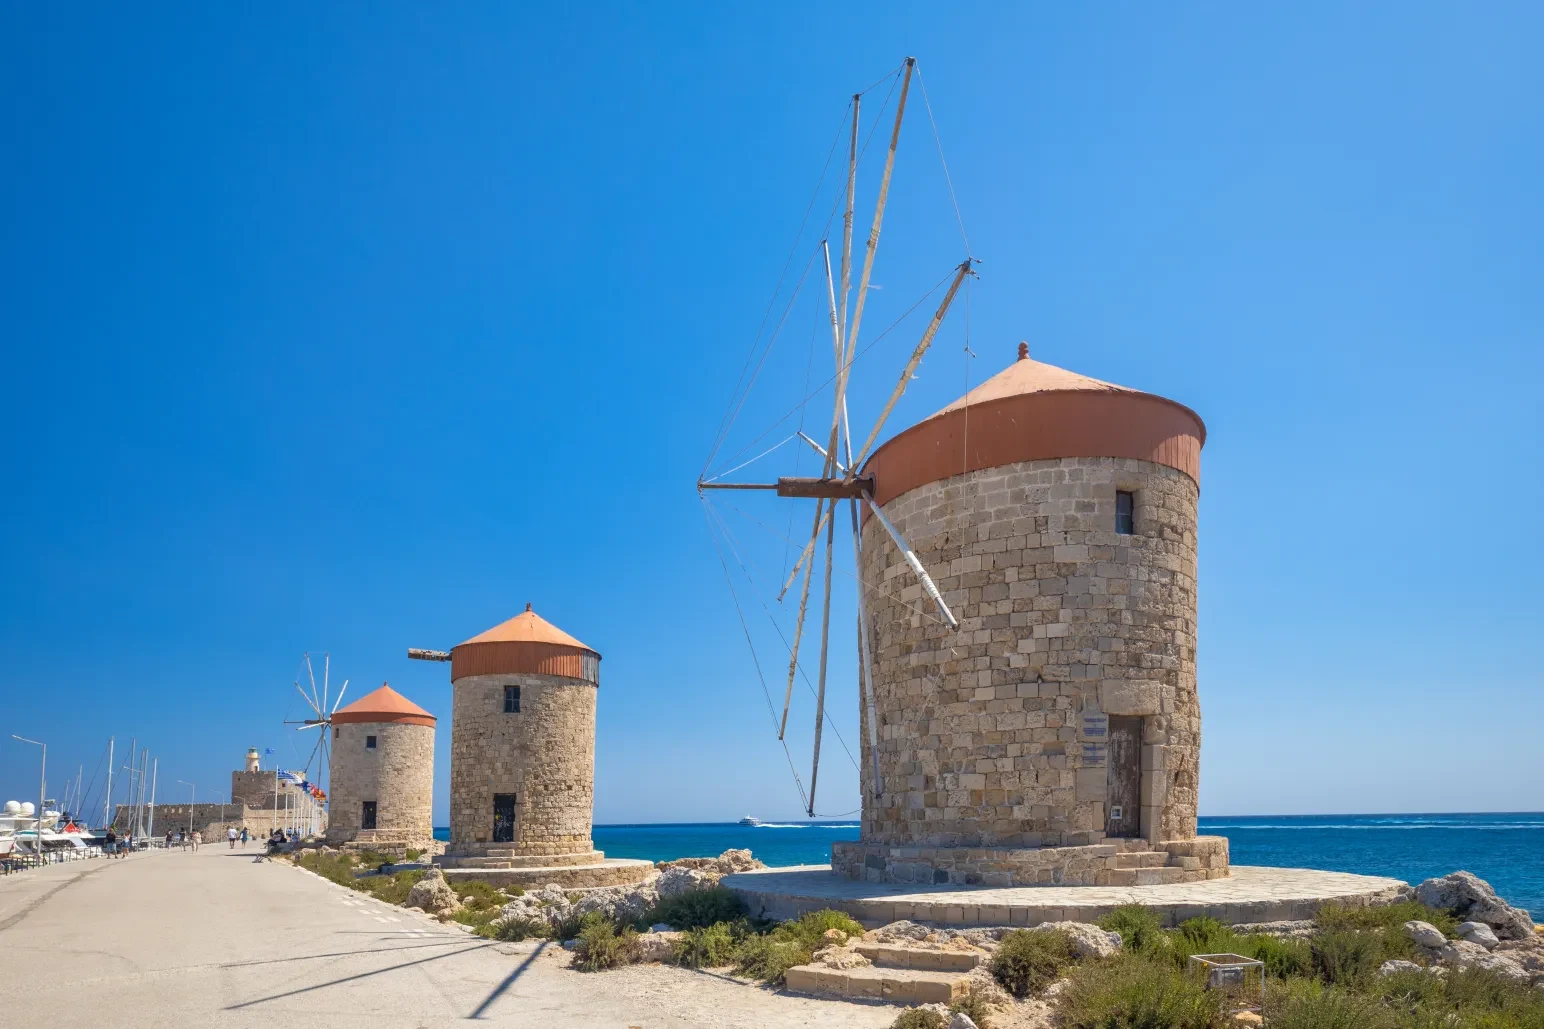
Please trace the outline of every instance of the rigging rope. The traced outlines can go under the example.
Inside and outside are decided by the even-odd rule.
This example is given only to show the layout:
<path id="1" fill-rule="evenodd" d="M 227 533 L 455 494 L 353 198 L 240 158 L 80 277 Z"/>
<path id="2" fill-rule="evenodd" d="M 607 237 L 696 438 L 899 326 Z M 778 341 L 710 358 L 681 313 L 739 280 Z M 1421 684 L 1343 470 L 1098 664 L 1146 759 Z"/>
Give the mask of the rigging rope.
<path id="1" fill-rule="evenodd" d="M 853 365 L 919 308 L 957 272 L 959 266 L 953 266 L 940 280 L 884 330 L 854 354 L 849 367 Z M 807 392 L 801 400 L 776 420 L 765 430 L 732 455 L 729 460 L 737 459 L 768 436 L 773 431 L 836 380 L 834 374 L 813 390 Z"/>
<path id="2" fill-rule="evenodd" d="M 723 555 L 707 501 L 703 497 L 703 509 L 713 543 L 728 585 L 763 691 L 775 732 L 777 723 L 777 715 L 756 652 L 733 582 Z M 801 806 L 808 808 L 807 797 L 785 741 L 780 739 L 783 751 L 801 798 Z"/>
<path id="3" fill-rule="evenodd" d="M 717 523 L 732 554 L 745 575 L 753 593 L 757 598 L 777 634 L 787 650 L 792 656 L 792 648 L 757 586 L 754 579 L 735 545 L 736 537 L 720 517 Z M 858 764 L 844 738 L 833 723 L 832 730 L 856 771 Z M 798 670 L 812 696 L 819 697 L 810 681 L 801 664 Z M 828 711 L 822 704 L 821 709 L 827 719 L 831 718 Z M 704 502 L 717 515 L 711 504 L 704 497 Z"/>
<path id="4" fill-rule="evenodd" d="M 959 229 L 967 254 L 971 252 L 962 217 L 938 131 L 931 108 L 922 74 L 920 63 L 915 68 L 934 137 L 946 183 L 956 216 Z"/>

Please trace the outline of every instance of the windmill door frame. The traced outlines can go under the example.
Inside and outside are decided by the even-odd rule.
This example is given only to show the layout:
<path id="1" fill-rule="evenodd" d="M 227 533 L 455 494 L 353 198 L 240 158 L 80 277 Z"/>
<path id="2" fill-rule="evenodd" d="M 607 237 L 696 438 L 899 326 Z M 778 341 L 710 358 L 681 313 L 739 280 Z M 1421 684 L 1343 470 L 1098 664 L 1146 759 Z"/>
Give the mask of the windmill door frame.
<path id="1" fill-rule="evenodd" d="M 1108 724 L 1108 784 L 1106 836 L 1116 838 L 1138 838 L 1141 834 L 1140 815 L 1141 811 L 1143 720 L 1140 716 L 1109 715 Z"/>
<path id="2" fill-rule="evenodd" d="M 513 793 L 493 794 L 493 823 L 491 840 L 495 843 L 513 843 L 515 839 L 515 830 L 518 816 L 517 795 Z"/>

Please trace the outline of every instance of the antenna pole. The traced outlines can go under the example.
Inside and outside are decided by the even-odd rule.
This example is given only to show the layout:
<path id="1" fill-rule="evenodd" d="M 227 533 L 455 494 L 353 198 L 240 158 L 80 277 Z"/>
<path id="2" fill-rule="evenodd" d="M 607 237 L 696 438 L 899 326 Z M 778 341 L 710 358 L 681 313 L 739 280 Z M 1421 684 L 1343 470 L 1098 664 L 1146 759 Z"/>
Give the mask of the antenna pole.
<path id="1" fill-rule="evenodd" d="M 829 637 L 830 603 L 833 574 L 834 517 L 827 520 L 824 597 L 822 620 L 821 648 L 817 696 L 812 773 L 809 797 L 808 815 L 814 817 L 815 800 L 822 735 Z"/>
<path id="2" fill-rule="evenodd" d="M 114 746 L 115 738 L 110 735 L 106 789 L 104 800 L 104 807 L 103 824 L 105 828 L 111 825 L 109 818 L 111 809 L 112 787 L 112 778 L 114 763 Z"/>
<path id="3" fill-rule="evenodd" d="M 878 195 L 873 222 L 867 245 L 853 316 L 849 330 L 845 335 L 845 361 L 837 383 L 838 407 L 845 393 L 845 367 L 850 364 L 860 329 L 870 282 L 874 258 L 881 229 L 910 82 L 915 65 L 915 58 L 907 57 L 897 110 Z"/>
<path id="4" fill-rule="evenodd" d="M 158 758 L 156 758 L 152 765 L 151 785 L 149 815 L 149 827 L 147 835 L 154 836 L 155 799 L 158 774 Z"/>
<path id="5" fill-rule="evenodd" d="M 859 130 L 859 111 L 862 94 L 855 94 L 852 100 L 853 116 L 850 136 L 849 163 L 843 233 L 843 246 L 841 262 L 841 298 L 840 317 L 842 338 L 847 339 L 847 324 L 851 278 L 852 233 L 854 217 L 855 185 L 857 165 L 857 150 L 856 141 Z"/>

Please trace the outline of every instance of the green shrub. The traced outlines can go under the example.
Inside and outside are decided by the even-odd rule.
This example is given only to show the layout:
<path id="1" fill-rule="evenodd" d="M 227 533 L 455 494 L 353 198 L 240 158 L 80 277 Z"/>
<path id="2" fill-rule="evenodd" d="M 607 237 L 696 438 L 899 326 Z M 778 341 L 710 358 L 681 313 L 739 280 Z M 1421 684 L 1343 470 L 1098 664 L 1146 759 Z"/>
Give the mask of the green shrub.
<path id="1" fill-rule="evenodd" d="M 911 1008 L 902 1012 L 891 1025 L 891 1029 L 944 1029 L 947 1025 L 947 1020 L 935 1010 L 924 1008 Z"/>
<path id="2" fill-rule="evenodd" d="M 862 935 L 864 931 L 862 925 L 844 912 L 833 909 L 822 909 L 812 912 L 808 912 L 796 919 L 783 924 L 801 940 L 806 942 L 814 949 L 818 949 L 825 945 L 824 937 L 826 932 L 833 929 L 839 930 L 849 938 L 854 938 Z"/>
<path id="3" fill-rule="evenodd" d="M 410 870 L 387 875 L 379 875 L 355 880 L 365 889 L 380 900 L 399 906 L 405 903 L 412 887 L 427 874 L 420 870 Z"/>
<path id="4" fill-rule="evenodd" d="M 638 961 L 637 932 L 629 926 L 618 930 L 615 924 L 599 912 L 590 912 L 583 917 L 577 938 L 578 944 L 574 952 L 573 967 L 583 971 L 598 971 L 620 967 Z"/>
<path id="5" fill-rule="evenodd" d="M 491 937 L 494 931 L 494 921 L 499 918 L 500 912 L 496 907 L 479 908 L 470 906 L 463 906 L 450 915 L 451 919 L 456 922 L 470 927 L 480 936 Z"/>
<path id="6" fill-rule="evenodd" d="M 779 924 L 766 933 L 753 933 L 746 922 L 747 934 L 740 943 L 735 956 L 736 973 L 773 985 L 782 985 L 787 969 L 811 962 L 815 951 L 826 945 L 824 934 L 835 928 L 850 938 L 863 934 L 862 926 L 845 913 L 830 909 L 822 909 Z"/>
<path id="7" fill-rule="evenodd" d="M 1449 913 L 1412 901 L 1406 901 L 1388 905 L 1368 907 L 1353 907 L 1337 904 L 1327 904 L 1321 907 L 1315 919 L 1320 930 L 1363 930 L 1401 929 L 1406 921 L 1424 921 L 1433 925 L 1447 936 L 1452 936 L 1459 922 Z"/>
<path id="8" fill-rule="evenodd" d="M 1217 1029 L 1229 1023 L 1222 1012 L 1223 994 L 1208 991 L 1201 982 L 1175 968 L 1172 963 L 1139 957 L 1125 957 L 1113 961 L 1084 964 L 1073 973 L 1071 982 L 1062 995 L 1060 1014 L 1065 1029 Z"/>
<path id="9" fill-rule="evenodd" d="M 1266 1022 L 1273 1029 L 1394 1029 L 1396 1024 L 1391 1013 L 1374 997 L 1354 992 L 1343 987 L 1327 986 L 1315 981 L 1297 979 L 1273 986 L 1267 993 Z"/>
<path id="10" fill-rule="evenodd" d="M 949 1006 L 950 1014 L 962 1013 L 971 1019 L 979 1029 L 991 1029 L 991 1009 L 981 997 L 974 995 L 969 995 Z"/>
<path id="11" fill-rule="evenodd" d="M 1100 928 L 1121 934 L 1124 949 L 1129 952 L 1146 953 L 1156 949 L 1167 950 L 1168 938 L 1162 927 L 1159 917 L 1151 908 L 1138 904 L 1117 907 L 1098 921 Z"/>
<path id="12" fill-rule="evenodd" d="M 735 959 L 736 973 L 775 986 L 782 986 L 787 969 L 810 962 L 813 956 L 813 948 L 798 938 L 794 933 L 781 926 L 768 933 L 749 936 L 738 948 Z"/>
<path id="13" fill-rule="evenodd" d="M 650 924 L 665 923 L 678 930 L 705 928 L 721 922 L 732 922 L 748 914 L 744 902 L 731 889 L 715 886 L 693 889 L 660 901 L 644 920 Z"/>
<path id="14" fill-rule="evenodd" d="M 721 967 L 734 963 L 737 949 L 745 934 L 728 922 L 720 922 L 710 926 L 691 929 L 673 946 L 672 959 L 674 963 L 690 968 Z"/>
<path id="15" fill-rule="evenodd" d="M 1313 975 L 1313 956 L 1309 941 L 1302 939 L 1282 939 L 1265 935 L 1235 936 L 1233 952 L 1262 961 L 1268 978 L 1306 977 Z"/>
<path id="16" fill-rule="evenodd" d="M 1042 990 L 1061 975 L 1064 968 L 1073 962 L 1074 958 L 1070 937 L 1064 932 L 1057 930 L 1013 930 L 1001 938 L 989 964 L 989 970 L 998 983 L 1011 994 L 1020 999 Z"/>
<path id="17" fill-rule="evenodd" d="M 1382 932 L 1361 932 L 1344 929 L 1320 931 L 1311 941 L 1311 950 L 1315 972 L 1329 984 L 1361 989 L 1371 982 L 1382 962 L 1392 955 L 1386 955 L 1385 937 Z"/>
<path id="18" fill-rule="evenodd" d="M 371 869 L 376 869 L 392 863 L 391 857 L 374 851 L 364 851 L 359 853 L 357 859 L 359 864 L 363 867 Z"/>
<path id="19" fill-rule="evenodd" d="M 479 910 L 491 908 L 501 908 L 507 901 L 507 897 L 497 888 L 482 880 L 451 880 L 447 877 L 454 892 L 464 905 Z"/>
<path id="20" fill-rule="evenodd" d="M 406 862 L 415 862 L 424 854 L 421 850 L 413 848 L 406 848 L 404 854 Z"/>
<path id="21" fill-rule="evenodd" d="M 518 942 L 530 939 L 542 939 L 552 936 L 552 929 L 545 920 L 519 917 L 513 917 L 492 922 L 489 926 L 491 938 L 508 942 Z"/>

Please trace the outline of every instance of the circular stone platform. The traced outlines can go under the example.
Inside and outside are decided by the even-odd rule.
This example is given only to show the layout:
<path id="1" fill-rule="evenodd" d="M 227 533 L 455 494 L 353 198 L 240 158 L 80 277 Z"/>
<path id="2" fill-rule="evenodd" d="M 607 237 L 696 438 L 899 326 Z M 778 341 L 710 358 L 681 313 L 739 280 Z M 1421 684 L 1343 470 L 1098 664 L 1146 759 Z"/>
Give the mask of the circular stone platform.
<path id="1" fill-rule="evenodd" d="M 1030 926 L 1049 921 L 1094 921 L 1118 906 L 1136 903 L 1154 908 L 1168 926 L 1205 914 L 1231 924 L 1314 918 L 1320 906 L 1330 901 L 1356 907 L 1391 903 L 1406 884 L 1396 879 L 1314 870 L 1233 865 L 1229 877 L 1201 882 L 1131 887 L 963 887 L 859 882 L 833 874 L 829 865 L 806 865 L 737 873 L 724 877 L 721 884 L 738 892 L 756 916 L 785 920 L 813 910 L 835 907 L 871 927 L 905 919 L 951 926 Z"/>
<path id="2" fill-rule="evenodd" d="M 517 886 L 538 888 L 550 884 L 566 889 L 576 889 L 635 884 L 647 879 L 655 870 L 652 862 L 635 859 L 605 859 L 593 863 L 568 865 L 507 867 L 444 867 L 443 872 L 447 880 L 453 883 L 458 880 L 480 880 L 497 887 Z"/>

